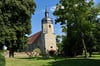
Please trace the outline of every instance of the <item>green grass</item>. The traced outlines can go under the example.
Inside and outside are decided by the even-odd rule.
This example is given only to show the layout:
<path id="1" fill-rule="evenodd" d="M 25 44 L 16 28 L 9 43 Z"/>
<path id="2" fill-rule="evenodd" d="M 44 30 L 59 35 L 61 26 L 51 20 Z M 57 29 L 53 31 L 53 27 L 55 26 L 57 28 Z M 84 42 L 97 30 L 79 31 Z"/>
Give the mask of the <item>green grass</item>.
<path id="1" fill-rule="evenodd" d="M 0 66 L 5 66 L 5 59 L 3 55 L 2 56 L 3 52 L 3 51 L 0 50 Z"/>
<path id="2" fill-rule="evenodd" d="M 45 60 L 47 59 L 43 59 L 29 58 L 6 58 L 6 63 L 7 61 L 6 66 L 46 66 L 51 65 L 48 63 L 56 61 L 53 59 Z"/>
<path id="3" fill-rule="evenodd" d="M 100 66 L 100 60 L 88 59 L 63 59 L 65 60 L 60 60 L 55 62 L 51 62 L 52 66 Z"/>
<path id="4" fill-rule="evenodd" d="M 54 58 L 49 59 L 37 58 L 30 58 L 26 57 L 20 58 L 19 57 L 13 58 L 6 58 L 6 66 L 100 66 L 100 55 L 96 55 L 91 58 L 86 59 L 78 58 L 60 58 L 56 60 L 54 60 Z"/>

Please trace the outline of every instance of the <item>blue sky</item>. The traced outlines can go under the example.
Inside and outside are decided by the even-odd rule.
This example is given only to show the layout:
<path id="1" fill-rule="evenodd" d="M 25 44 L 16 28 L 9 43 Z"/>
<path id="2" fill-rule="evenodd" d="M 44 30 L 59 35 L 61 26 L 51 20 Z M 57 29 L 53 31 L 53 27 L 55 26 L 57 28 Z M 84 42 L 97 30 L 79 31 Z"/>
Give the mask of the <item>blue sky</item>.
<path id="1" fill-rule="evenodd" d="M 53 24 L 54 22 L 54 20 L 55 18 L 52 13 L 53 13 L 53 11 L 55 7 L 54 6 L 60 1 L 58 0 L 34 0 L 37 6 L 36 9 L 35 13 L 32 17 L 32 34 L 31 35 L 37 32 L 41 31 L 41 19 L 44 18 L 44 15 L 45 10 L 46 6 L 49 12 L 49 16 L 53 19 Z M 55 33 L 57 34 L 61 34 L 61 30 L 60 25 L 56 24 L 56 26 L 54 23 Z M 58 31 L 58 29 L 59 29 L 59 30 Z"/>
<path id="2" fill-rule="evenodd" d="M 34 0 L 37 6 L 36 9 L 35 13 L 32 17 L 31 20 L 32 20 L 31 24 L 32 22 L 31 26 L 32 24 L 32 34 L 30 35 L 32 35 L 37 32 L 41 31 L 41 20 L 44 16 L 45 8 L 47 7 L 49 12 L 49 16 L 53 19 L 53 23 L 55 20 L 55 16 L 53 16 L 53 13 L 52 15 L 54 8 L 55 10 L 55 5 L 60 1 L 58 0 Z M 61 35 L 62 34 L 61 29 L 59 24 L 54 24 L 55 32 L 56 36 L 57 34 Z M 94 0 L 95 4 L 96 3 L 100 2 L 100 0 Z"/>

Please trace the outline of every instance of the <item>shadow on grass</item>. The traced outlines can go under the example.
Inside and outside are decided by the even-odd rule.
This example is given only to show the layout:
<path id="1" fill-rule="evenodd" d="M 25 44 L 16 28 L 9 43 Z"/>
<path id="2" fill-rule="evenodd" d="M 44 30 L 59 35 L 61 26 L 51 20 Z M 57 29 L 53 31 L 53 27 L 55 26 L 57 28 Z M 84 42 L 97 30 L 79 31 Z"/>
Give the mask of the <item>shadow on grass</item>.
<path id="1" fill-rule="evenodd" d="M 0 50 L 0 66 L 5 66 L 5 57 L 1 54 L 3 54 Z"/>
<path id="2" fill-rule="evenodd" d="M 91 59 L 62 59 L 64 60 L 59 60 L 52 62 L 48 63 L 52 66 L 100 66 L 100 58 L 99 60 Z"/>

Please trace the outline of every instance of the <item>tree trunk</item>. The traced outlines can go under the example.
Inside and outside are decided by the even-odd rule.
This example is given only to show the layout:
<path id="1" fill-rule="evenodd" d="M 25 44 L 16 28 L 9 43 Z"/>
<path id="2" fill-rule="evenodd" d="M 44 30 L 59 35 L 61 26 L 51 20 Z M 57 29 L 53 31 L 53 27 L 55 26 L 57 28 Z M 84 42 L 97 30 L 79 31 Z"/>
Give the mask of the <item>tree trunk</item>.
<path id="1" fill-rule="evenodd" d="M 85 58 L 87 58 L 87 51 L 84 39 L 84 37 L 83 39 L 84 35 L 81 31 L 82 36 L 82 40 L 83 48 L 84 53 L 83 53 Z"/>
<path id="2" fill-rule="evenodd" d="M 9 56 L 10 58 L 14 58 L 14 49 L 12 48 L 10 48 L 9 52 Z"/>
<path id="3" fill-rule="evenodd" d="M 92 51 L 89 51 L 89 57 L 92 57 Z"/>

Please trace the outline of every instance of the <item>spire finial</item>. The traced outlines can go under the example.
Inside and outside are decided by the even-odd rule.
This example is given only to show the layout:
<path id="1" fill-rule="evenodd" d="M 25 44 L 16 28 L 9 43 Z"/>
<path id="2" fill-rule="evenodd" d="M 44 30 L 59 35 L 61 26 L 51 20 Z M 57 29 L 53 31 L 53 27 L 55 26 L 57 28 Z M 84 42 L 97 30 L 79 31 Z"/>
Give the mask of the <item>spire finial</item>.
<path id="1" fill-rule="evenodd" d="M 45 17 L 49 17 L 49 13 L 47 8 L 46 6 L 45 13 Z"/>

